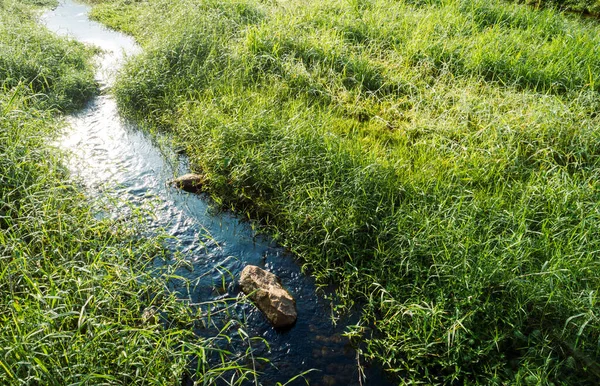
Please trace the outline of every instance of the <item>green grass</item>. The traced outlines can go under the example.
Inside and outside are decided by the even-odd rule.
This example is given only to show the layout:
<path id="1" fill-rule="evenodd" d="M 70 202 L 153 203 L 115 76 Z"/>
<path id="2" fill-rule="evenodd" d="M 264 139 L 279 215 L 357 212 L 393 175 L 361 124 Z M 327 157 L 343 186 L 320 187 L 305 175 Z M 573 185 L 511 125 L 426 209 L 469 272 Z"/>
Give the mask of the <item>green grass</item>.
<path id="1" fill-rule="evenodd" d="M 600 1 L 596 0 L 523 0 L 519 0 L 516 2 L 522 2 L 537 7 L 543 6 L 546 7 L 551 7 L 571 12 L 575 12 L 590 15 L 597 17 L 600 15 Z"/>
<path id="2" fill-rule="evenodd" d="M 163 248 L 161 236 L 149 237 L 142 222 L 102 219 L 98 215 L 111 209 L 88 201 L 62 165 L 63 155 L 50 145 L 65 124 L 56 112 L 74 109 L 97 91 L 90 60 L 93 50 L 71 41 L 56 37 L 37 24 L 31 7 L 21 2 L 4 0 L 0 10 L 0 383 L 4 385 L 31 385 L 122 384 L 171 385 L 180 383 L 183 375 L 188 374 L 202 384 L 236 384 L 255 379 L 255 372 L 245 367 L 253 352 L 231 354 L 227 343 L 238 331 L 243 338 L 243 329 L 233 318 L 213 334 L 200 337 L 193 332 L 201 322 L 207 323 L 207 305 L 193 307 L 168 289 L 172 281 L 181 279 L 176 274 L 177 264 L 166 264 L 160 269 L 153 262 L 157 259 L 172 259 Z"/>
<path id="3" fill-rule="evenodd" d="M 336 304 L 342 309 L 356 304 L 363 308 L 362 321 L 347 332 L 362 344 L 361 355 L 382 364 L 401 383 L 448 384 L 594 384 L 600 377 L 600 307 L 598 293 L 600 286 L 600 213 L 599 156 L 600 28 L 593 22 L 571 19 L 553 10 L 479 0 L 403 1 L 379 0 L 289 2 L 154 0 L 145 2 L 110 1 L 99 4 L 93 13 L 102 21 L 134 34 L 146 51 L 130 61 L 117 83 L 116 94 L 123 111 L 154 127 L 171 132 L 186 150 L 195 168 L 207 176 L 207 189 L 221 204 L 258 221 L 283 244 L 295 252 L 318 282 L 337 284 Z"/>
<path id="4" fill-rule="evenodd" d="M 43 29 L 36 27 L 32 28 L 35 17 L 26 2 L 6 2 L 4 8 L 0 8 L 0 69 L 2 76 L 0 80 L 0 87 L 4 89 L 11 89 L 21 84 L 27 87 L 29 92 L 36 98 L 39 105 L 44 109 L 59 108 L 66 112 L 82 106 L 85 101 L 97 91 L 92 72 L 85 60 L 93 50 L 71 41 L 64 40 L 59 44 L 53 36 Z"/>

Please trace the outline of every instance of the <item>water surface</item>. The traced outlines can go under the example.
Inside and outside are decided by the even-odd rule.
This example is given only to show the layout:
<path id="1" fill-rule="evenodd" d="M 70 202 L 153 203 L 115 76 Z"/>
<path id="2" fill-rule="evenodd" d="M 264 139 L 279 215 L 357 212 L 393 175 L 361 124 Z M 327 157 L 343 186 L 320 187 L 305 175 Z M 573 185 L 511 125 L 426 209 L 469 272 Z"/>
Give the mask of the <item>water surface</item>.
<path id="1" fill-rule="evenodd" d="M 302 274 L 294 258 L 268 239 L 257 235 L 248 223 L 241 222 L 233 215 L 215 210 L 207 198 L 173 189 L 166 183 L 174 177 L 188 172 L 187 160 L 159 143 L 161 138 L 151 136 L 120 116 L 113 96 L 106 92 L 114 80 L 115 74 L 128 56 L 142 51 L 131 37 L 108 29 L 88 18 L 89 7 L 69 0 L 63 0 L 58 7 L 42 16 L 42 22 L 52 31 L 101 48 L 104 52 L 99 56 L 97 79 L 105 92 L 90 101 L 85 109 L 69 117 L 70 128 L 57 144 L 72 155 L 68 164 L 72 173 L 80 178 L 91 196 L 101 197 L 112 196 L 119 198 L 115 210 L 120 217 L 132 210 L 143 209 L 152 212 L 150 229 L 164 229 L 172 238 L 170 242 L 174 252 L 184 257 L 193 268 L 181 273 L 198 284 L 188 293 L 186 288 L 174 288 L 196 303 L 237 296 L 239 289 L 234 281 L 246 264 L 258 265 L 278 275 L 297 301 L 298 321 L 291 329 L 283 332 L 274 330 L 259 311 L 251 306 L 244 306 L 249 332 L 268 340 L 271 350 L 259 353 L 266 356 L 274 366 L 265 366 L 260 381 L 267 386 L 282 382 L 303 371 L 313 368 L 319 370 L 306 376 L 311 385 L 359 385 L 356 352 L 342 335 L 344 328 L 353 319 L 341 320 L 335 327 L 331 321 L 331 305 L 317 295 L 314 281 Z M 367 369 L 365 385 L 388 385 L 379 371 Z M 215 291 L 224 276 L 226 281 L 225 291 Z M 292 384 L 306 384 L 301 379 Z"/>

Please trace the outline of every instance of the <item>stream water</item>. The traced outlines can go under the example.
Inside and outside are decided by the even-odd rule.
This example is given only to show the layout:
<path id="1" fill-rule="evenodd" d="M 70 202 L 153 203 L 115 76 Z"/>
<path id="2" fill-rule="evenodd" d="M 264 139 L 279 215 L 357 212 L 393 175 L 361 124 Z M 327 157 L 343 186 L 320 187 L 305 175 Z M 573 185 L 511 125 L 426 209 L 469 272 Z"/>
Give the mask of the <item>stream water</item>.
<path id="1" fill-rule="evenodd" d="M 248 333 L 264 338 L 270 344 L 270 351 L 260 354 L 267 357 L 272 364 L 261 369 L 262 374 L 258 381 L 265 385 L 273 385 L 277 382 L 284 382 L 303 371 L 317 369 L 306 376 L 309 385 L 359 385 L 356 352 L 342 334 L 346 324 L 356 322 L 352 317 L 340 320 L 334 326 L 331 320 L 331 304 L 316 294 L 314 282 L 302 273 L 294 258 L 267 238 L 257 235 L 248 223 L 242 222 L 231 214 L 214 210 L 206 197 L 191 194 L 169 187 L 167 182 L 176 176 L 186 173 L 188 168 L 186 158 L 159 144 L 160 138 L 151 136 L 120 116 L 114 98 L 106 91 L 113 81 L 116 73 L 128 55 L 134 55 L 142 51 L 133 39 L 88 19 L 89 7 L 69 0 L 62 0 L 57 8 L 44 14 L 40 20 L 52 31 L 101 48 L 103 52 L 98 58 L 97 78 L 103 92 L 92 100 L 83 110 L 69 117 L 70 127 L 57 145 L 72 154 L 68 165 L 72 173 L 80 178 L 91 196 L 104 197 L 108 194 L 119 198 L 118 210 L 120 217 L 129 210 L 144 209 L 153 213 L 150 229 L 164 229 L 171 237 L 170 242 L 174 252 L 184 256 L 193 268 L 183 272 L 190 280 L 198 282 L 187 295 L 196 303 L 237 296 L 239 290 L 235 281 L 246 264 L 258 265 L 278 275 L 297 301 L 298 321 L 291 329 L 282 332 L 274 330 L 259 311 L 248 305 L 246 311 Z M 364 385 L 389 385 L 381 371 L 375 368 L 366 368 Z M 224 276 L 226 280 L 225 291 L 214 291 L 219 286 Z M 296 380 L 293 384 L 305 384 L 304 380 Z"/>

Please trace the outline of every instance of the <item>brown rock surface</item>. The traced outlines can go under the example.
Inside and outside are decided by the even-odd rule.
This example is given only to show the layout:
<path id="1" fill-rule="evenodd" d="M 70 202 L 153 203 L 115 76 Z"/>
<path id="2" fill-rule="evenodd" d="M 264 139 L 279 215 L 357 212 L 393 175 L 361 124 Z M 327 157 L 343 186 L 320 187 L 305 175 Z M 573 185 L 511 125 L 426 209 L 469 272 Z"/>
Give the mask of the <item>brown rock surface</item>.
<path id="1" fill-rule="evenodd" d="M 240 277 L 240 285 L 242 289 L 275 327 L 280 328 L 290 326 L 296 321 L 297 315 L 295 300 L 286 289 L 282 286 L 279 278 L 275 275 L 256 266 L 248 265 L 243 270 Z"/>
<path id="2" fill-rule="evenodd" d="M 205 181 L 204 176 L 198 174 L 190 173 L 184 175 L 170 181 L 170 185 L 171 184 L 177 187 L 186 191 L 195 193 L 200 191 Z"/>

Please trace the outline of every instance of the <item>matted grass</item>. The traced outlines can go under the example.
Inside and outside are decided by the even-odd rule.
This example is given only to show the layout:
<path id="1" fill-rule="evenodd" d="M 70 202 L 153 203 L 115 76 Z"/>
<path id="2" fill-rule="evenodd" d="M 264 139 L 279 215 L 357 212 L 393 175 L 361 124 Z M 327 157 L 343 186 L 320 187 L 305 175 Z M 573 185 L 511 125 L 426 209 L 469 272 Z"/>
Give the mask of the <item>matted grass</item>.
<path id="1" fill-rule="evenodd" d="M 111 1 L 98 5 L 94 13 L 101 21 L 133 33 L 144 46 L 145 53 L 129 62 L 115 90 L 122 109 L 139 120 L 176 135 L 197 169 L 207 175 L 208 189 L 222 204 L 261 222 L 279 241 L 295 252 L 320 283 L 338 284 L 336 304 L 343 308 L 357 302 L 363 310 L 361 324 L 349 327 L 348 334 L 363 343 L 361 355 L 380 362 L 401 382 L 435 384 L 592 384 L 600 378 L 599 268 L 600 234 L 599 146 L 600 28 L 594 23 L 570 19 L 554 11 L 480 0 L 400 1 L 389 0 L 262 2 L 250 0 L 209 1 L 153 1 L 141 2 Z"/>

